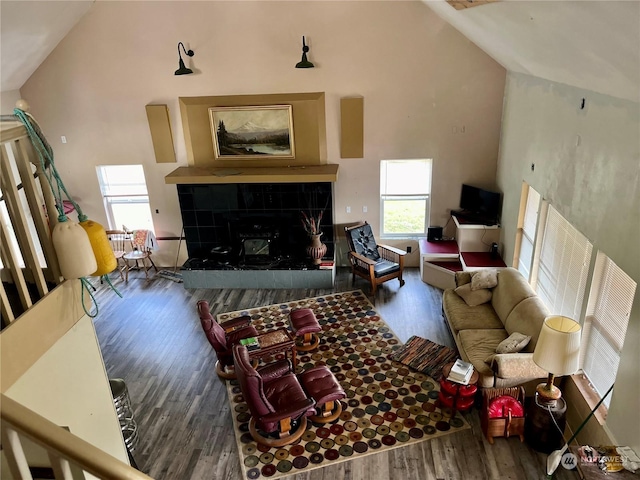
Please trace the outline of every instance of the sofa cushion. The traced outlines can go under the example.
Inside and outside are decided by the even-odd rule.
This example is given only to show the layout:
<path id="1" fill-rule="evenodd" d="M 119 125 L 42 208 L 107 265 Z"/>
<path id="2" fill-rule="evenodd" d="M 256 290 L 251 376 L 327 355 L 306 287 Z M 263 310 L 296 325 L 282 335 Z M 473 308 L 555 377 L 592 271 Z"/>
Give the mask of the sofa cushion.
<path id="1" fill-rule="evenodd" d="M 513 268 L 509 267 L 498 272 L 498 284 L 493 290 L 492 305 L 498 316 L 504 324 L 507 318 L 515 306 L 525 299 L 536 295 L 526 280 L 519 271 Z M 522 330 L 515 329 L 509 333 Z"/>
<path id="2" fill-rule="evenodd" d="M 531 336 L 531 340 L 524 350 L 524 352 L 533 352 L 545 318 L 549 315 L 549 311 L 539 297 L 534 296 L 524 300 L 518 304 L 508 316 L 505 323 L 505 328 L 508 333 L 520 332 L 526 335 Z"/>
<path id="3" fill-rule="evenodd" d="M 481 375 L 493 376 L 493 371 L 490 366 L 485 361 L 486 358 L 494 354 L 497 346 L 509 336 L 504 329 L 476 329 L 474 330 L 463 330 L 458 333 L 458 343 L 460 347 L 465 352 L 461 352 Z"/>
<path id="4" fill-rule="evenodd" d="M 454 290 L 445 290 L 443 296 L 443 308 L 445 315 L 454 334 L 461 330 L 474 329 L 504 329 L 503 324 L 497 316 L 490 303 L 482 304 L 471 308 Z"/>
<path id="5" fill-rule="evenodd" d="M 522 382 L 537 378 L 546 378 L 548 373 L 536 365 L 533 361 L 533 354 L 529 353 L 512 353 L 510 354 L 496 354 L 493 359 L 493 369 L 498 377 L 505 379 L 522 379 Z"/>
<path id="6" fill-rule="evenodd" d="M 468 271 L 460 271 L 455 273 L 455 283 L 457 287 L 459 287 L 465 284 L 470 283 L 472 278 L 473 274 L 475 274 L 475 271 L 470 272 Z"/>
<path id="7" fill-rule="evenodd" d="M 455 291 L 469 306 L 475 306 L 480 305 L 486 303 L 490 301 L 492 297 L 492 292 L 488 288 L 484 288 L 475 290 L 472 289 L 471 284 L 466 284 L 456 288 Z"/>
<path id="8" fill-rule="evenodd" d="M 497 269 L 484 269 L 479 271 L 474 275 L 472 276 L 471 283 L 471 290 L 488 289 L 493 288 L 497 286 Z"/>
<path id="9" fill-rule="evenodd" d="M 518 332 L 514 332 L 506 339 L 500 343 L 496 349 L 496 353 L 502 354 L 507 353 L 515 353 L 519 352 L 524 349 L 531 339 L 531 337 Z"/>

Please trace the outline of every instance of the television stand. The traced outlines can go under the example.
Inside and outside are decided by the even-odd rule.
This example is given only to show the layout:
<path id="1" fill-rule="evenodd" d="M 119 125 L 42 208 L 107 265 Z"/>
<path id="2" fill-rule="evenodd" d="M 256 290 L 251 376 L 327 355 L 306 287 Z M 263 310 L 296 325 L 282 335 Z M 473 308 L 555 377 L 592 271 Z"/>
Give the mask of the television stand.
<path id="1" fill-rule="evenodd" d="M 489 225 L 473 223 L 454 216 L 454 222 L 456 226 L 456 238 L 460 252 L 489 252 L 492 243 L 500 243 L 500 227 L 496 224 Z"/>
<path id="2" fill-rule="evenodd" d="M 452 210 L 451 214 L 454 218 L 458 220 L 460 224 L 481 225 L 490 226 L 499 225 L 497 219 L 484 216 L 476 212 L 472 212 L 467 210 Z"/>

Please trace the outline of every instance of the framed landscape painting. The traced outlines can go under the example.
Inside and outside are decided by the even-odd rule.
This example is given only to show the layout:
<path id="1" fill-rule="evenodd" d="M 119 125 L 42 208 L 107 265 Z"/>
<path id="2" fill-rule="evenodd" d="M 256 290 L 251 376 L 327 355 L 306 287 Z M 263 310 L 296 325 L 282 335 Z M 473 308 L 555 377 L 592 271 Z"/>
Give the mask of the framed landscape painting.
<path id="1" fill-rule="evenodd" d="M 224 159 L 295 158 L 295 151 L 293 134 L 292 105 L 273 105 L 266 106 L 209 107 L 209 114 L 213 138 L 214 151 L 216 159 Z"/>

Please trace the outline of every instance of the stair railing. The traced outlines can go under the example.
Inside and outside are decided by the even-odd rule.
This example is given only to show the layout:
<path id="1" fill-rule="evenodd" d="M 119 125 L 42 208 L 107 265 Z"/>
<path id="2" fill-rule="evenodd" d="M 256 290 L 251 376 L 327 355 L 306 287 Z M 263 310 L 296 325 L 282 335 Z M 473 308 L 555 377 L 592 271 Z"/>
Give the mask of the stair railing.
<path id="1" fill-rule="evenodd" d="M 2 444 L 10 471 L 15 480 L 33 480 L 19 437 L 24 436 L 44 448 L 47 452 L 55 478 L 59 480 L 73 480 L 70 466 L 75 465 L 83 471 L 105 480 L 152 480 L 152 478 L 112 456 L 55 424 L 3 394 L 0 397 L 0 409 L 2 424 Z"/>
<path id="2" fill-rule="evenodd" d="M 57 221 L 58 216 L 53 195 L 40 165 L 25 128 L 21 123 L 2 121 L 0 125 L 0 208 L 6 211 L 8 218 L 0 214 L 0 242 L 1 280 L 14 284 L 19 300 L 12 305 L 2 282 L 0 282 L 0 298 L 2 306 L 2 313 L 5 327 L 49 292 L 49 284 L 57 285 L 63 281 L 51 237 L 51 232 Z M 28 284 L 35 286 L 30 291 Z"/>
<path id="3" fill-rule="evenodd" d="M 81 302 L 64 310 L 65 316 L 49 323 L 49 328 L 36 346 L 28 334 L 13 335 L 22 320 L 28 325 L 39 322 L 48 315 L 41 310 L 49 308 L 48 298 L 77 301 L 69 292 L 78 288 L 77 280 L 63 280 L 51 238 L 51 232 L 59 219 L 53 195 L 24 126 L 13 117 L 2 115 L 0 119 L 0 207 L 4 214 L 0 214 L 0 307 L 4 327 L 9 327 L 0 332 L 2 350 L 2 392 L 6 390 L 83 316 Z M 13 480 L 33 480 L 21 439 L 28 439 L 46 449 L 56 479 L 72 480 L 71 466 L 101 479 L 116 480 L 149 480 L 148 476 L 54 423 L 2 393 L 0 397 L 0 409 L 2 448 Z M 8 296 L 5 284 L 15 290 L 16 295 Z"/>

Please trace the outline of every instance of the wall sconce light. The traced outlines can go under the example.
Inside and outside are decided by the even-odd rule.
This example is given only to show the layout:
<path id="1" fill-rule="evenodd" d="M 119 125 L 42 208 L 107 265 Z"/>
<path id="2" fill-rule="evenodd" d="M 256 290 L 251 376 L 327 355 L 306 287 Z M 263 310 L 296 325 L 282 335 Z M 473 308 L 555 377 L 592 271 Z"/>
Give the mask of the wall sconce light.
<path id="1" fill-rule="evenodd" d="M 183 60 L 181 56 L 180 47 L 181 45 L 185 54 L 190 57 L 194 56 L 193 50 L 186 50 L 183 43 L 179 41 L 178 45 L 179 61 L 179 68 L 175 71 L 175 75 L 179 75 L 192 74 L 194 71 L 186 67 Z"/>
<path id="2" fill-rule="evenodd" d="M 309 51 L 309 47 L 305 45 L 305 38 L 303 35 L 303 46 L 302 50 L 303 52 L 301 61 L 296 64 L 295 68 L 314 68 L 314 64 L 307 60 L 307 52 Z"/>

